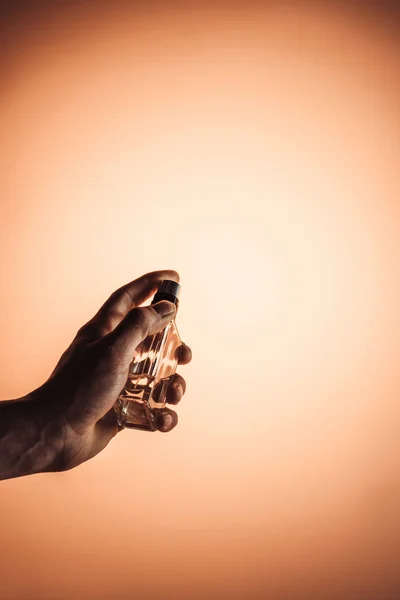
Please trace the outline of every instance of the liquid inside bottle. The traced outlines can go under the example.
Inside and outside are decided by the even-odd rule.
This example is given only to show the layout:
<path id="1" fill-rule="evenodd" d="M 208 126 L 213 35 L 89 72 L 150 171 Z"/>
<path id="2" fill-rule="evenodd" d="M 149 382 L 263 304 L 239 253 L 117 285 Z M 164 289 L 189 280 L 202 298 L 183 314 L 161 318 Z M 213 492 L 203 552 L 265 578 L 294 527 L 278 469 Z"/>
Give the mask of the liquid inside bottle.
<path id="1" fill-rule="evenodd" d="M 127 382 L 114 407 L 116 412 L 119 425 L 126 427 L 152 431 L 157 431 L 156 417 L 158 410 L 162 410 L 165 406 L 167 389 L 171 381 L 171 377 L 175 372 L 178 364 L 177 349 L 182 343 L 174 320 L 172 320 L 162 331 L 147 337 L 137 348 L 130 366 Z"/>

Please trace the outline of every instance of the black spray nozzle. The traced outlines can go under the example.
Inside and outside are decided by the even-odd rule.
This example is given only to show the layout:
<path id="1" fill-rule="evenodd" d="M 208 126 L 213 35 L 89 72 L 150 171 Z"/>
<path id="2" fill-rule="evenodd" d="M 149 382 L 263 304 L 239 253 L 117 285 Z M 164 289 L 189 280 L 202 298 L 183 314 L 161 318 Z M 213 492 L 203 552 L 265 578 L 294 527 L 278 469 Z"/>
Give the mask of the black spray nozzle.
<path id="1" fill-rule="evenodd" d="M 179 302 L 178 296 L 179 296 L 181 285 L 175 281 L 169 280 L 164 280 L 160 282 L 157 293 L 155 295 L 152 301 L 152 305 L 162 300 L 167 300 L 174 303 L 178 308 Z"/>

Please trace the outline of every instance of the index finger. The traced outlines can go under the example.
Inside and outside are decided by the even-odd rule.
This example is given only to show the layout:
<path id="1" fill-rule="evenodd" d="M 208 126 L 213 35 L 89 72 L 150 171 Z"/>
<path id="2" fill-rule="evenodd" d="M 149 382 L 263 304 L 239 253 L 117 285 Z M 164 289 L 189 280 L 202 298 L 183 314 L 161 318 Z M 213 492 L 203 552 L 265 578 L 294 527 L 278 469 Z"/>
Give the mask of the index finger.
<path id="1" fill-rule="evenodd" d="M 137 279 L 123 286 L 115 291 L 103 306 L 105 306 L 109 303 L 110 308 L 123 308 L 123 304 L 126 308 L 126 313 L 133 308 L 141 304 L 157 291 L 159 283 L 165 279 L 172 280 L 179 283 L 179 274 L 174 270 L 162 270 L 151 272 L 143 275 Z"/>
<path id="2" fill-rule="evenodd" d="M 140 305 L 157 291 L 159 283 L 163 280 L 167 279 L 179 282 L 179 274 L 174 270 L 160 270 L 147 273 L 123 286 L 114 291 L 94 316 L 80 331 L 82 333 L 87 329 L 92 334 L 99 336 L 103 336 L 112 331 L 124 318 L 130 310 Z"/>

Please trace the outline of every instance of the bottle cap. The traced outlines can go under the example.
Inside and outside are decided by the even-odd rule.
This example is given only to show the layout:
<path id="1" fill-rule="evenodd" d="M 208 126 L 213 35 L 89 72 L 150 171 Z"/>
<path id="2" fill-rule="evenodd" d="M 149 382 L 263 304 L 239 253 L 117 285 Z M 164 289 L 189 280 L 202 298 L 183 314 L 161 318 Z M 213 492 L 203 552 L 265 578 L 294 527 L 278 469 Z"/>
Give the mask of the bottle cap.
<path id="1" fill-rule="evenodd" d="M 179 301 L 178 297 L 179 295 L 181 286 L 177 282 L 170 280 L 162 280 L 159 285 L 158 290 L 154 297 L 153 296 L 152 305 L 162 300 L 167 300 L 174 303 L 178 309 Z"/>
<path id="2" fill-rule="evenodd" d="M 180 289 L 181 288 L 180 284 L 174 281 L 170 280 L 163 280 L 159 285 L 158 289 L 158 293 L 164 293 L 179 297 Z"/>

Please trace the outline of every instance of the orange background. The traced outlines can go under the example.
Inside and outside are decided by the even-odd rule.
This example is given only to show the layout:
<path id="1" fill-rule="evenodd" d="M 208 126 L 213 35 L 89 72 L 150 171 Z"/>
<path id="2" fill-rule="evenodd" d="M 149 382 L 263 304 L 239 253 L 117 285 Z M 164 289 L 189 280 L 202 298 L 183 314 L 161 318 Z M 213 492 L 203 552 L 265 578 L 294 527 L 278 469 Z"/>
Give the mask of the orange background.
<path id="1" fill-rule="evenodd" d="M 0 390 L 3 400 L 21 396 L 43 383 L 76 333 L 114 289 L 147 271 L 164 268 L 178 269 L 183 287 L 177 323 L 182 337 L 193 349 L 193 363 L 180 369 L 187 381 L 187 393 L 179 408 L 179 426 L 167 435 L 124 430 L 98 457 L 67 473 L 37 475 L 1 483 L 1 598 L 8 600 L 131 599 L 188 599 L 387 600 L 399 597 L 400 484 L 399 477 L 399 257 L 399 67 L 398 22 L 386 3 L 324 3 L 200 4 L 131 3 L 119 2 L 2 3 L 0 98 L 1 298 Z"/>

